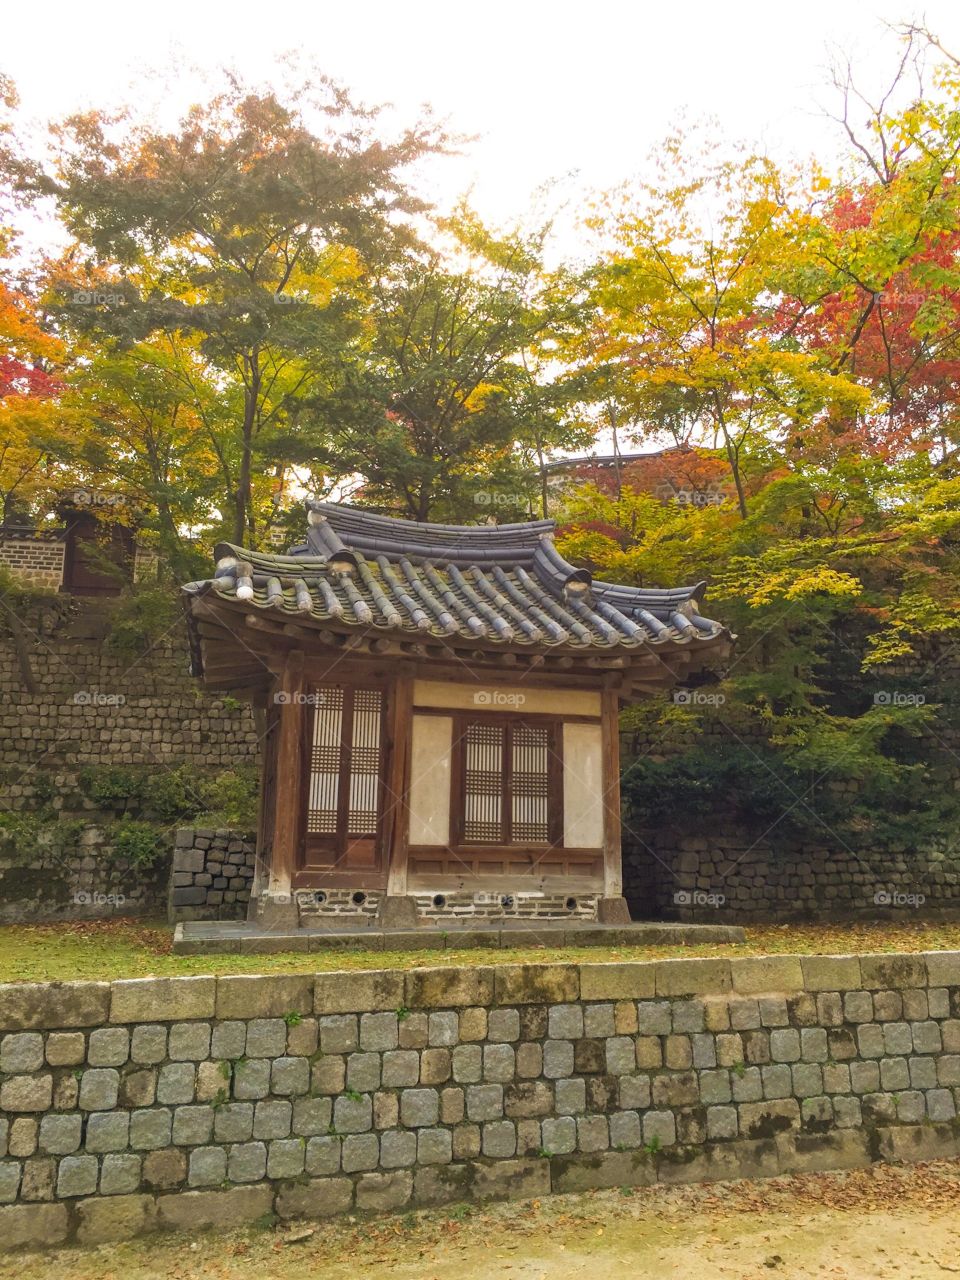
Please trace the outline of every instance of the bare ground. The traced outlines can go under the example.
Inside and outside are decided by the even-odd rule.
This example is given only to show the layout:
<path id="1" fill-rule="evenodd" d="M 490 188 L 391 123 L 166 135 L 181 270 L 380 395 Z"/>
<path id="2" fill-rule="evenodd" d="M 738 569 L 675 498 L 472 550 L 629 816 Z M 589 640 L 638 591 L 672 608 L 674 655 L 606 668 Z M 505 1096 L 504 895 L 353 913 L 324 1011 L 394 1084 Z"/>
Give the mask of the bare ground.
<path id="1" fill-rule="evenodd" d="M 228 1233 L 151 1237 L 135 1242 L 2 1260 L 0 1274 L 23 1280 L 189 1280 L 212 1277 L 216 1280 L 353 1280 L 388 1276 L 395 1280 L 482 1280 L 503 1275 L 511 1280 L 569 1280 L 576 1277 L 622 1280 L 656 1276 L 660 1280 L 748 1280 L 771 1276 L 841 1280 L 926 1280 L 960 1274 L 960 1162 L 940 1162 L 908 1168 L 885 1166 L 850 1173 L 802 1175 L 759 1182 L 673 1188 L 663 1186 L 554 1197 L 481 1209 L 464 1206 L 368 1220 L 350 1218 L 336 1223 L 268 1225 Z"/>

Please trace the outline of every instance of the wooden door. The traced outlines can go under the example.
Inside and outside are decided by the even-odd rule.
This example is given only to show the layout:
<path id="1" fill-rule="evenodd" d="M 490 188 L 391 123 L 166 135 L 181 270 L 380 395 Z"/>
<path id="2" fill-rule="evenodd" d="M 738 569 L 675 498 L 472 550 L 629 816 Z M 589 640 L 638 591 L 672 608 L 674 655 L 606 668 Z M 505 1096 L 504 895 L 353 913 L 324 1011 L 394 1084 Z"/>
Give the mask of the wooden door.
<path id="1" fill-rule="evenodd" d="M 385 734 L 385 694 L 382 688 L 325 686 L 309 689 L 307 700 L 304 796 L 305 800 L 303 858 L 297 884 L 345 884 L 375 888 L 384 878 L 381 829 L 384 804 Z"/>
<path id="2" fill-rule="evenodd" d="M 70 594 L 92 596 L 107 596 L 120 594 L 124 584 L 132 579 L 134 555 L 134 535 L 132 530 L 119 524 L 105 526 L 90 512 L 77 512 L 70 515 L 66 533 L 62 590 Z"/>

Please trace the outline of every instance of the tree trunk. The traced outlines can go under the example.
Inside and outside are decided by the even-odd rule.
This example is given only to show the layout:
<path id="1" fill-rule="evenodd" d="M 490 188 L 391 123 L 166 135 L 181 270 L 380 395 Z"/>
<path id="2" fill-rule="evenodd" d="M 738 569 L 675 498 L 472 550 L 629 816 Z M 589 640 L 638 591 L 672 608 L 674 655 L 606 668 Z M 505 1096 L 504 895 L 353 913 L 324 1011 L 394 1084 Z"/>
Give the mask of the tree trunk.
<path id="1" fill-rule="evenodd" d="M 37 688 L 25 635 L 19 617 L 12 609 L 8 609 L 8 622 L 17 658 L 24 689 L 28 694 L 36 694 Z"/>
<path id="2" fill-rule="evenodd" d="M 717 411 L 717 421 L 723 437 L 726 453 L 737 493 L 738 505 L 741 517 L 746 520 L 748 513 L 746 499 L 739 462 L 735 448 L 728 432 L 722 410 L 718 406 Z"/>
<path id="3" fill-rule="evenodd" d="M 615 473 L 616 495 L 617 503 L 622 499 L 622 474 L 621 455 L 619 443 L 617 415 L 615 406 L 611 401 L 608 405 L 608 415 L 610 420 Z"/>
<path id="4" fill-rule="evenodd" d="M 250 379 L 245 389 L 241 455 L 235 499 L 233 538 L 236 545 L 245 545 L 250 524 L 251 506 L 252 450 L 259 394 L 259 371 L 254 354 L 249 361 Z"/>

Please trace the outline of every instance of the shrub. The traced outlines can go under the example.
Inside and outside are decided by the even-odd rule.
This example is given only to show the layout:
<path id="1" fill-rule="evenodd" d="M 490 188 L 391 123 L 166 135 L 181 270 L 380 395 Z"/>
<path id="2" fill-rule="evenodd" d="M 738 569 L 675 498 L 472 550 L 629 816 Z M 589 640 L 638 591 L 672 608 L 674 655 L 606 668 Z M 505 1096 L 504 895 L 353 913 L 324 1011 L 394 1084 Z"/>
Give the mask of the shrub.
<path id="1" fill-rule="evenodd" d="M 79 775 L 79 786 L 84 795 L 100 807 L 107 809 L 124 810 L 134 802 L 139 802 L 143 794 L 144 774 L 142 770 L 121 766 L 93 766 L 82 769 Z"/>
<path id="2" fill-rule="evenodd" d="M 144 653 L 172 627 L 178 617 L 179 605 L 176 591 L 171 586 L 151 584 L 147 587 L 135 587 L 118 598 L 113 610 L 107 646 L 111 651 L 130 656 Z"/>
<path id="3" fill-rule="evenodd" d="M 251 833 L 256 828 L 258 798 L 258 778 L 256 770 L 250 767 L 239 767 L 231 770 L 225 770 L 203 785 L 203 795 L 207 810 L 202 816 L 204 824 L 218 828 L 230 828 Z"/>
<path id="4" fill-rule="evenodd" d="M 123 818 L 116 826 L 112 833 L 113 854 L 115 858 L 127 860 L 131 866 L 142 869 L 152 866 L 165 850 L 162 830 L 150 823 Z"/>
<path id="5" fill-rule="evenodd" d="M 192 819 L 204 804 L 203 784 L 197 777 L 195 768 L 185 763 L 173 770 L 163 769 L 149 773 L 143 780 L 141 796 L 144 809 L 167 821 Z"/>

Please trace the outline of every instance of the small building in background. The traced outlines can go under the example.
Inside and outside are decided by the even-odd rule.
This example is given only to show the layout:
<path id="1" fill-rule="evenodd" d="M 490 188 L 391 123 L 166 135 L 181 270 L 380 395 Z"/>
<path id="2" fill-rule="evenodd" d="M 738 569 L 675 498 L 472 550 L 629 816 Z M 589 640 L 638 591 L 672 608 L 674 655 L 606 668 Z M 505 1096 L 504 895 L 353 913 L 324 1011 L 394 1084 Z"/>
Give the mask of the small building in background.
<path id="1" fill-rule="evenodd" d="M 547 471 L 553 488 L 572 488 L 588 482 L 610 496 L 616 496 L 624 487 L 639 493 L 647 493 L 663 502 L 674 501 L 680 505 L 701 507 L 717 505 L 736 496 L 728 465 L 715 451 L 684 444 L 644 453 L 617 453 L 606 455 L 591 455 L 557 460 L 548 464 Z"/>
<path id="2" fill-rule="evenodd" d="M 523 919 L 627 923 L 621 876 L 618 711 L 623 704 L 698 677 L 725 662 L 733 640 L 728 630 L 700 614 L 703 586 L 648 590 L 594 580 L 557 553 L 551 521 L 495 526 L 430 525 L 389 518 L 344 505 L 310 503 L 308 540 L 284 555 L 220 545 L 215 577 L 183 587 L 195 672 L 211 690 L 248 696 L 259 713 L 263 741 L 257 876 L 251 913 L 277 928 L 313 921 L 378 923 L 385 928 Z"/>
<path id="3" fill-rule="evenodd" d="M 14 577 L 28 586 L 80 596 L 117 596 L 132 582 L 142 580 L 156 571 L 156 554 L 137 537 L 142 515 L 124 495 L 91 489 L 77 489 L 61 497 L 55 506 L 56 526 L 17 522 L 0 524 L 0 565 L 8 569 Z"/>

